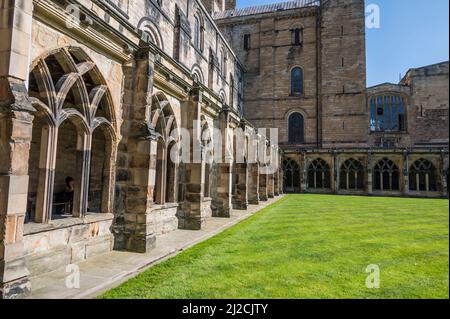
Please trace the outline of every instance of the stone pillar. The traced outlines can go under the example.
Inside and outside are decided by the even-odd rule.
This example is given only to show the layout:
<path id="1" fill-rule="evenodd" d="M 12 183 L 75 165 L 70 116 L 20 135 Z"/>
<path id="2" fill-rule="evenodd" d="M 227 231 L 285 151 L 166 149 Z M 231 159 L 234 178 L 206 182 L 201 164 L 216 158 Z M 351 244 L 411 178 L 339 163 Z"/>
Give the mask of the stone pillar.
<path id="1" fill-rule="evenodd" d="M 409 194 L 409 161 L 410 163 L 409 156 L 410 156 L 408 151 L 404 151 L 403 154 L 403 194 L 404 196 L 408 196 Z"/>
<path id="2" fill-rule="evenodd" d="M 367 172 L 367 185 L 366 183 L 367 194 L 369 195 L 373 194 L 373 154 L 370 152 L 368 152 L 367 159 L 367 166 L 366 170 Z"/>
<path id="3" fill-rule="evenodd" d="M 216 164 L 216 187 L 211 205 L 213 217 L 230 217 L 232 208 L 232 163 L 233 159 L 232 148 L 232 141 L 233 139 L 229 127 L 229 111 L 227 108 L 223 107 L 218 116 L 217 121 L 217 126 L 221 133 L 221 146 L 222 151 L 221 158 L 216 158 L 220 162 Z"/>
<path id="4" fill-rule="evenodd" d="M 2 76 L 0 80 L 0 298 L 4 299 L 25 297 L 30 291 L 31 287 L 28 277 L 29 273 L 26 267 L 24 256 L 23 237 L 23 230 L 27 204 L 28 183 L 29 179 L 28 172 L 28 165 L 30 145 L 32 134 L 32 123 L 33 117 L 30 113 L 34 111 L 29 102 L 25 86 L 22 80 Z"/>
<path id="5" fill-rule="evenodd" d="M 258 140 L 257 136 L 253 130 L 249 136 L 248 149 L 248 172 L 249 176 L 248 181 L 248 203 L 254 205 L 259 205 L 259 175 L 258 152 Z"/>
<path id="6" fill-rule="evenodd" d="M 124 73 L 125 78 L 124 85 L 123 110 L 122 139 L 119 146 L 117 156 L 117 163 L 115 209 L 116 215 L 114 227 L 115 239 L 115 248 L 144 253 L 149 251 L 154 246 L 156 238 L 149 221 L 149 216 L 153 200 L 156 160 L 157 136 L 151 125 L 150 110 L 152 101 L 154 62 L 154 56 L 147 48 L 136 51 L 134 63 L 124 66 Z"/>
<path id="7" fill-rule="evenodd" d="M 302 179 L 301 184 L 302 192 L 306 192 L 308 191 L 307 170 L 308 165 L 307 160 L 306 152 L 303 152 L 302 157 L 303 157 L 302 174 Z"/>
<path id="8" fill-rule="evenodd" d="M 267 174 L 267 194 L 268 198 L 274 198 L 274 174 Z"/>
<path id="9" fill-rule="evenodd" d="M 205 162 L 201 155 L 201 120 L 200 122 L 202 95 L 200 91 L 197 87 L 191 93 L 189 100 L 181 106 L 187 112 L 182 112 L 182 127 L 188 130 L 190 142 L 190 149 L 189 160 L 183 161 L 180 167 L 183 173 L 183 198 L 179 199 L 181 202 L 181 208 L 178 213 L 179 223 L 179 228 L 183 229 L 196 230 L 201 229 L 205 222 L 207 216 L 202 216 L 203 209 L 202 209 L 204 194 L 204 186 Z"/>
<path id="10" fill-rule="evenodd" d="M 234 179 L 232 202 L 233 209 L 246 210 L 248 206 L 248 167 L 247 160 L 248 162 L 247 149 L 247 137 L 245 133 L 245 121 L 240 122 L 240 127 L 235 130 L 233 147 L 234 151 L 234 156 L 233 171 Z"/>
<path id="11" fill-rule="evenodd" d="M 279 155 L 279 160 L 278 160 L 279 165 L 278 170 L 279 182 L 278 187 L 279 185 L 279 193 L 280 195 L 284 193 L 284 177 L 283 158 L 281 152 Z"/>
<path id="12" fill-rule="evenodd" d="M 337 154 L 334 150 L 332 153 L 331 179 L 331 184 L 332 192 L 336 194 L 338 191 L 338 175 L 339 171 L 338 164 L 339 166 Z"/>
<path id="13" fill-rule="evenodd" d="M 234 163 L 234 173 L 237 179 L 237 183 L 233 186 L 235 187 L 233 197 L 233 209 L 244 210 L 248 209 L 248 195 L 247 191 L 248 179 L 248 167 L 247 163 Z"/>
<path id="14" fill-rule="evenodd" d="M 448 151 L 446 152 L 442 150 L 441 153 L 441 167 L 440 174 L 442 189 L 442 196 L 448 198 L 448 189 L 447 178 L 448 168 L 447 169 L 446 171 L 445 167 L 448 167 L 448 165 L 449 158 L 447 157 L 449 156 Z"/>
<path id="15" fill-rule="evenodd" d="M 259 169 L 260 172 L 259 177 L 259 197 L 260 201 L 267 201 L 268 199 L 268 190 L 267 186 L 268 182 L 268 176 L 265 171 L 266 169 L 266 167 L 264 166 L 260 166 Z"/>
<path id="16" fill-rule="evenodd" d="M 280 174 L 279 169 L 277 169 L 274 175 L 274 196 L 278 196 L 280 195 L 279 186 L 279 176 L 280 178 L 279 172 Z"/>
<path id="17" fill-rule="evenodd" d="M 249 166 L 249 173 L 248 194 L 248 200 L 249 204 L 256 205 L 258 205 L 260 200 L 259 195 L 259 167 L 258 163 L 250 163 Z"/>
<path id="18" fill-rule="evenodd" d="M 29 100 L 25 83 L 28 79 L 29 61 L 32 25 L 33 1 L 10 0 L 1 2 L 0 9 L 0 32 L 2 41 L 0 41 L 0 298 L 4 299 L 25 297 L 30 291 L 31 286 L 28 277 L 29 273 L 26 267 L 24 259 L 23 236 L 23 229 L 26 211 L 28 187 L 28 165 L 29 153 L 32 131 L 33 109 Z"/>

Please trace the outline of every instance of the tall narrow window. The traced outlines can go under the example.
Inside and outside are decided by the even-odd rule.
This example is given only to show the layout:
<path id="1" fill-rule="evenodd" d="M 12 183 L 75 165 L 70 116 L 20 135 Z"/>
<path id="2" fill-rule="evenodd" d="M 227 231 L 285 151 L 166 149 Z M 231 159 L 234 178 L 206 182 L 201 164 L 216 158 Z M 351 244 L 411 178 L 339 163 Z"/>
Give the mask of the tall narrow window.
<path id="1" fill-rule="evenodd" d="M 194 27 L 194 44 L 196 48 L 200 48 L 200 20 L 198 16 L 196 14 L 195 18 Z"/>
<path id="2" fill-rule="evenodd" d="M 194 46 L 203 53 L 204 47 L 204 22 L 201 13 L 197 13 L 194 18 Z"/>
<path id="3" fill-rule="evenodd" d="M 249 34 L 245 34 L 244 37 L 244 49 L 245 51 L 249 51 L 251 48 L 251 35 Z"/>
<path id="4" fill-rule="evenodd" d="M 289 132 L 289 143 L 294 143 L 298 144 L 300 143 L 304 143 L 304 120 L 303 115 L 297 112 L 290 115 L 289 120 L 288 130 Z"/>
<path id="5" fill-rule="evenodd" d="M 303 70 L 299 67 L 297 67 L 292 69 L 291 74 L 291 95 L 298 95 L 303 94 Z"/>
<path id="6" fill-rule="evenodd" d="M 229 87 L 230 91 L 229 98 L 229 106 L 233 108 L 234 106 L 234 84 L 234 78 L 230 73 L 230 82 Z"/>
<path id="7" fill-rule="evenodd" d="M 302 44 L 303 40 L 303 29 L 298 28 L 291 30 L 292 36 L 292 44 L 297 46 Z"/>

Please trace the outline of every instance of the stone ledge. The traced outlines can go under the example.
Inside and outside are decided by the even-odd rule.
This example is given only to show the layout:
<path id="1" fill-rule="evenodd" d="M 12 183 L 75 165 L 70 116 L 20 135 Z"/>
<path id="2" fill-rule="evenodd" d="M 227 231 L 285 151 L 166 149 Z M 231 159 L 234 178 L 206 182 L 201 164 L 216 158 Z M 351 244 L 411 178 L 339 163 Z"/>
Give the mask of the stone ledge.
<path id="1" fill-rule="evenodd" d="M 91 213 L 82 218 L 78 218 L 70 217 L 51 221 L 47 224 L 32 223 L 28 223 L 24 225 L 24 236 L 50 231 L 71 227 L 79 225 L 89 224 L 102 221 L 113 220 L 114 216 L 113 214 Z"/>

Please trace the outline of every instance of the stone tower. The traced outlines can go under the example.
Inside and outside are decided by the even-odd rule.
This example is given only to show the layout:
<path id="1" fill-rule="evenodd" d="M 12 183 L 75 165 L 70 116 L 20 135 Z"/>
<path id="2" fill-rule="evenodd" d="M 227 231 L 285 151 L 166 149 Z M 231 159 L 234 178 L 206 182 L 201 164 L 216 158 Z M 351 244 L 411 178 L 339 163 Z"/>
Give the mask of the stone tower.
<path id="1" fill-rule="evenodd" d="M 320 98 L 319 107 L 322 115 L 318 130 L 323 147 L 364 147 L 367 142 L 367 130 L 368 114 L 366 108 L 366 99 L 365 95 L 366 79 L 365 32 L 365 9 L 364 0 L 324 0 L 321 4 L 320 22 L 321 28 L 320 38 L 321 46 L 319 50 Z"/>
<path id="2" fill-rule="evenodd" d="M 231 10 L 236 8 L 236 0 L 202 0 L 203 3 L 207 10 L 212 14 L 215 12 L 218 12 L 226 10 Z"/>
<path id="3" fill-rule="evenodd" d="M 227 0 L 223 1 L 225 2 L 225 10 L 232 10 L 236 9 L 236 0 Z"/>

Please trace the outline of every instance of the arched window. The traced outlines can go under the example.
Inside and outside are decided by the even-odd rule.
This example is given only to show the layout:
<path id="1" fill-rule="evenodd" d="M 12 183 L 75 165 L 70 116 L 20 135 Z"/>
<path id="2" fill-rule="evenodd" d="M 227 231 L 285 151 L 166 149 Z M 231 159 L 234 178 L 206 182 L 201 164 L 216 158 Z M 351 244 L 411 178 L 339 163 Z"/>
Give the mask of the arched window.
<path id="1" fill-rule="evenodd" d="M 364 190 L 364 168 L 361 162 L 357 160 L 353 159 L 349 159 L 342 164 L 340 171 L 340 189 L 349 190 Z"/>
<path id="2" fill-rule="evenodd" d="M 106 82 L 98 68 L 82 49 L 75 47 L 55 49 L 33 64 L 29 79 L 29 93 L 30 99 L 37 112 L 34 120 L 29 162 L 28 215 L 27 221 L 45 223 L 52 219 L 72 216 L 83 218 L 87 212 L 103 213 L 111 211 L 114 175 L 113 165 L 115 158 L 116 143 L 114 106 Z"/>
<path id="3" fill-rule="evenodd" d="M 331 179 L 330 168 L 328 164 L 324 160 L 320 159 L 316 159 L 309 165 L 308 170 L 308 188 L 313 189 L 327 189 L 331 188 Z"/>
<path id="4" fill-rule="evenodd" d="M 155 204 L 162 205 L 166 203 L 172 203 L 177 201 L 178 185 L 177 183 L 179 150 L 177 144 L 178 134 L 177 132 L 178 128 L 175 116 L 171 105 L 164 93 L 158 92 L 153 95 L 152 100 L 151 123 L 158 137 L 153 146 L 156 150 L 155 159 L 154 182 L 150 183 L 153 190 L 153 201 Z"/>
<path id="5" fill-rule="evenodd" d="M 409 175 L 409 186 L 410 190 L 415 191 L 437 191 L 437 171 L 434 165 L 429 161 L 425 159 L 419 159 L 412 164 L 410 168 Z"/>
<path id="6" fill-rule="evenodd" d="M 370 98 L 369 102 L 371 115 L 370 120 L 370 128 L 372 132 L 378 132 L 389 131 L 387 132 L 406 131 L 405 111 L 405 103 L 404 98 L 396 95 L 378 95 Z"/>
<path id="7" fill-rule="evenodd" d="M 399 182 L 400 174 L 398 166 L 391 160 L 385 158 L 380 161 L 375 165 L 374 170 L 374 178 L 373 185 L 375 190 L 384 191 L 399 191 Z"/>
<path id="8" fill-rule="evenodd" d="M 289 138 L 289 143 L 304 143 L 304 120 L 303 115 L 297 112 L 293 113 L 289 116 L 288 130 Z"/>
<path id="9" fill-rule="evenodd" d="M 284 168 L 284 186 L 285 192 L 293 192 L 300 191 L 300 168 L 298 164 L 294 161 L 290 159 L 288 159 L 283 162 Z"/>
<path id="10" fill-rule="evenodd" d="M 299 28 L 294 28 L 296 29 L 291 30 L 292 42 L 292 44 L 297 46 L 302 44 L 303 40 L 303 29 Z"/>
<path id="11" fill-rule="evenodd" d="M 194 44 L 196 48 L 203 52 L 204 48 L 204 23 L 203 18 L 200 12 L 199 12 L 195 15 L 194 20 Z"/>
<path id="12" fill-rule="evenodd" d="M 304 93 L 303 86 L 303 72 L 302 68 L 298 67 L 296 67 L 292 69 L 291 74 L 291 95 L 299 95 Z"/>

